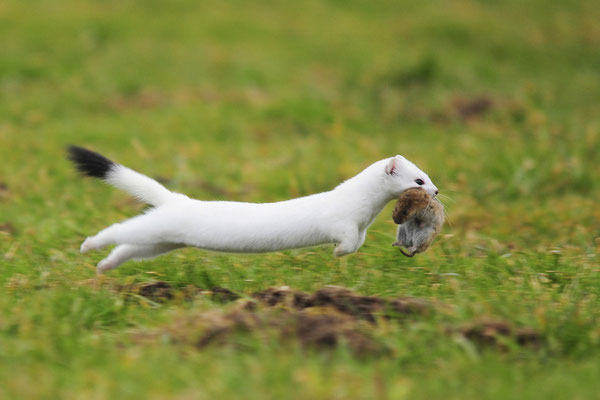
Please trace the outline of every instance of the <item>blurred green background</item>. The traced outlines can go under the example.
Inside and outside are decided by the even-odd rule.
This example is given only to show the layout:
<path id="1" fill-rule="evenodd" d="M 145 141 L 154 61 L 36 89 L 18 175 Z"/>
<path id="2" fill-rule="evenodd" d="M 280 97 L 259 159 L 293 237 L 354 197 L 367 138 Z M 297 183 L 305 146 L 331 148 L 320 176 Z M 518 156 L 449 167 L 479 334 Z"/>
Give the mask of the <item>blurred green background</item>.
<path id="1" fill-rule="evenodd" d="M 600 391 L 597 380 L 600 333 L 599 311 L 600 185 L 600 8 L 595 1 L 285 1 L 62 1 L 6 0 L 0 3 L 0 289 L 0 395 L 4 398 L 263 398 L 594 398 Z M 79 255 L 82 238 L 143 209 L 124 194 L 77 176 L 65 160 L 64 147 L 70 143 L 89 147 L 197 198 L 249 201 L 276 201 L 330 189 L 378 159 L 401 153 L 426 171 L 443 193 L 449 221 L 429 252 L 407 260 L 391 247 L 395 231 L 389 206 L 375 222 L 361 251 L 342 260 L 333 259 L 329 247 L 256 255 L 226 255 L 187 249 L 154 260 L 127 264 L 102 279 L 94 276 L 94 266 L 104 254 Z M 439 320 L 432 318 L 377 333 L 397 351 L 393 357 L 364 361 L 343 351 L 322 355 L 255 343 L 201 352 L 183 348 L 166 340 L 151 346 L 130 341 L 131 332 L 153 329 L 195 308 L 222 308 L 208 299 L 149 306 L 106 287 L 162 279 L 175 286 L 217 284 L 246 294 L 276 284 L 312 291 L 328 284 L 345 285 L 363 294 L 385 296 L 412 295 L 453 304 L 453 322 L 492 315 L 537 328 L 546 338 L 540 351 L 482 352 L 439 335 Z"/>

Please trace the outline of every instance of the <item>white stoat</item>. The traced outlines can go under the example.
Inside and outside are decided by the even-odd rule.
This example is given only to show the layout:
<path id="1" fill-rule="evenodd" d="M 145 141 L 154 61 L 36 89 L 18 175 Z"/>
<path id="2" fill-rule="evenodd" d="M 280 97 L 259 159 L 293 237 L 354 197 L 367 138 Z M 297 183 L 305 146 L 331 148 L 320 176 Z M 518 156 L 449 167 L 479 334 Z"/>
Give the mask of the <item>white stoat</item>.
<path id="1" fill-rule="evenodd" d="M 338 257 L 357 251 L 364 242 L 367 229 L 386 204 L 408 188 L 421 187 L 433 196 L 439 192 L 427 175 L 407 159 L 399 155 L 376 162 L 330 191 L 290 200 L 272 203 L 252 203 L 221 201 L 204 201 L 192 199 L 182 194 L 172 192 L 154 180 L 122 165 L 113 162 L 99 154 L 80 147 L 72 146 L 68 148 L 69 157 L 83 174 L 99 178 L 155 207 L 143 214 L 113 225 L 86 239 L 81 246 L 81 253 L 99 249 L 112 244 L 117 245 L 108 256 L 99 263 L 97 269 L 99 273 L 115 268 L 129 259 L 150 258 L 175 249 L 188 246 L 215 251 L 253 253 L 274 251 L 333 243 L 337 245 L 333 253 Z"/>

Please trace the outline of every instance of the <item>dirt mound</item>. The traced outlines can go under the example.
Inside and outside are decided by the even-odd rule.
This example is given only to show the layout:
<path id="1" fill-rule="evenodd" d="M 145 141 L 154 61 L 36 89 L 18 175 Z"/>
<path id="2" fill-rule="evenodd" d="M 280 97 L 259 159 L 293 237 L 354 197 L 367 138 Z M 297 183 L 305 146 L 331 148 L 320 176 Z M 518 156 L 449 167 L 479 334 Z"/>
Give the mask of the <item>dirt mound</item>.
<path id="1" fill-rule="evenodd" d="M 237 300 L 241 298 L 241 296 L 234 292 L 226 288 L 218 287 L 212 287 L 209 292 L 212 299 L 222 303 L 231 302 Z"/>
<path id="2" fill-rule="evenodd" d="M 323 306 L 331 306 L 341 313 L 345 314 L 374 323 L 376 314 L 389 318 L 395 315 L 420 314 L 428 314 L 432 309 L 432 305 L 426 300 L 410 297 L 401 297 L 393 299 L 387 299 L 371 296 L 361 296 L 346 288 L 335 286 L 327 286 L 319 290 L 312 295 L 304 292 L 292 290 L 286 286 L 276 288 L 271 288 L 252 294 L 253 298 L 268 306 L 283 305 L 298 309 Z"/>
<path id="3" fill-rule="evenodd" d="M 150 299 L 154 301 L 166 300 L 170 300 L 174 297 L 171 285 L 165 282 L 159 281 L 142 285 L 137 288 L 137 293 L 142 296 Z"/>
<path id="4" fill-rule="evenodd" d="M 333 313 L 316 314 L 316 315 L 304 312 L 295 315 L 294 333 L 304 347 L 324 347 L 333 348 L 343 341 L 348 345 L 351 350 L 358 354 L 363 355 L 377 353 L 384 351 L 384 348 L 375 341 L 372 336 L 368 334 L 350 317 Z"/>
<path id="5" fill-rule="evenodd" d="M 430 313 L 433 309 L 432 304 L 426 300 L 412 297 L 401 297 L 388 299 L 372 296 L 362 296 L 346 288 L 337 286 L 327 286 L 318 290 L 314 294 L 293 290 L 286 286 L 268 288 L 251 294 L 250 297 L 262 306 L 274 307 L 279 306 L 288 307 L 292 309 L 301 310 L 313 307 L 324 307 L 329 306 L 344 314 L 374 323 L 377 316 L 389 318 L 414 314 L 418 315 Z M 178 297 L 188 299 L 198 295 L 205 295 L 216 301 L 223 303 L 235 301 L 243 297 L 227 288 L 216 287 L 206 290 L 192 285 L 188 285 L 182 288 L 177 288 L 164 281 L 156 281 L 148 283 L 118 287 L 118 291 L 142 296 L 156 302 L 164 302 Z M 248 307 L 253 307 L 249 303 Z"/>
<path id="6" fill-rule="evenodd" d="M 452 106 L 459 117 L 463 119 L 467 120 L 481 116 L 485 114 L 491 110 L 494 104 L 493 99 L 488 96 L 483 95 L 470 98 L 459 96 L 455 97 L 452 102 Z"/>
<path id="7" fill-rule="evenodd" d="M 215 301 L 223 303 L 231 302 L 240 298 L 240 295 L 226 288 L 219 287 L 215 286 L 208 290 L 206 290 L 194 285 L 187 285 L 183 287 L 176 287 L 164 281 L 154 281 L 149 283 L 120 286 L 115 287 L 117 291 L 123 293 L 137 295 L 141 296 L 155 302 L 161 303 L 178 298 L 189 300 L 200 294 L 208 296 Z"/>
<path id="8" fill-rule="evenodd" d="M 449 331 L 460 334 L 469 340 L 481 346 L 496 347 L 502 349 L 506 348 L 509 340 L 521 346 L 537 347 L 542 343 L 542 338 L 540 334 L 532 328 L 526 327 L 518 328 L 505 321 L 497 320 L 478 320 L 459 327 L 450 328 Z"/>
<path id="9" fill-rule="evenodd" d="M 334 310 L 318 308 L 307 310 L 298 310 L 278 308 L 265 308 L 251 311 L 238 307 L 228 312 L 214 310 L 183 315 L 162 328 L 151 332 L 138 333 L 135 337 L 140 341 L 164 340 L 167 336 L 175 343 L 190 345 L 202 350 L 208 346 L 239 345 L 239 334 L 245 335 L 250 334 L 259 339 L 271 341 L 274 337 L 284 342 L 297 342 L 305 349 L 332 349 L 340 345 L 346 346 L 355 354 L 361 356 L 380 354 L 388 350 L 371 335 L 368 324 Z"/>
<path id="10" fill-rule="evenodd" d="M 174 342 L 192 345 L 199 349 L 212 345 L 236 344 L 236 335 L 252 333 L 261 338 L 279 337 L 283 341 L 297 341 L 305 348 L 333 348 L 343 343 L 357 355 L 382 354 L 391 351 L 376 339 L 376 327 L 389 321 L 429 315 L 444 308 L 426 300 L 412 297 L 400 297 L 388 299 L 374 296 L 362 296 L 344 287 L 328 286 L 318 290 L 312 294 L 291 289 L 287 286 L 273 287 L 251 294 L 249 298 L 245 298 L 226 288 L 215 287 L 208 291 L 188 286 L 183 292 L 210 296 L 215 302 L 236 302 L 226 310 L 215 310 L 184 315 L 168 325 L 152 333 L 138 334 L 140 338 L 169 336 Z M 517 328 L 509 323 L 498 320 L 481 320 L 460 326 L 450 326 L 445 329 L 446 335 L 461 335 L 476 345 L 506 349 L 511 342 L 523 346 L 538 346 L 542 341 L 541 335 L 531 328 Z M 158 301 L 169 300 L 180 295 L 169 283 L 159 281 L 135 287 L 138 295 Z"/>

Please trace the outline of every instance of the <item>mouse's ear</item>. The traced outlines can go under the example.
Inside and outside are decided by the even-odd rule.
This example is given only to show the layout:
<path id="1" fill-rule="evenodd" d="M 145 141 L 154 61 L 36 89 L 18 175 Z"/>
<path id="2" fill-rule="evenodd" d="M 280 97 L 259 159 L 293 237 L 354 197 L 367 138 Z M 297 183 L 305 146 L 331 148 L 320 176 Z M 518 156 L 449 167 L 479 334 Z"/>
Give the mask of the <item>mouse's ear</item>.
<path id="1" fill-rule="evenodd" d="M 390 159 L 385 168 L 385 173 L 388 175 L 395 175 L 398 167 L 398 159 L 395 157 L 394 157 Z"/>

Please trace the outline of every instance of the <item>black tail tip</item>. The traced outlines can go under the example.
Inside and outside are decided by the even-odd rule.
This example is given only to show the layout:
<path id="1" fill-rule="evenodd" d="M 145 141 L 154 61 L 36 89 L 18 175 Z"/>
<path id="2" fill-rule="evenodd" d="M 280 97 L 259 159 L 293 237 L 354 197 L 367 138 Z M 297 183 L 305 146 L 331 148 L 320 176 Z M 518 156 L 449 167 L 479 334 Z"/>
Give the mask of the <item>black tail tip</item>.
<path id="1" fill-rule="evenodd" d="M 98 178 L 105 178 L 108 173 L 115 163 L 103 156 L 97 153 L 81 147 L 71 145 L 67 147 L 68 159 L 74 163 L 79 172 L 85 175 Z"/>

